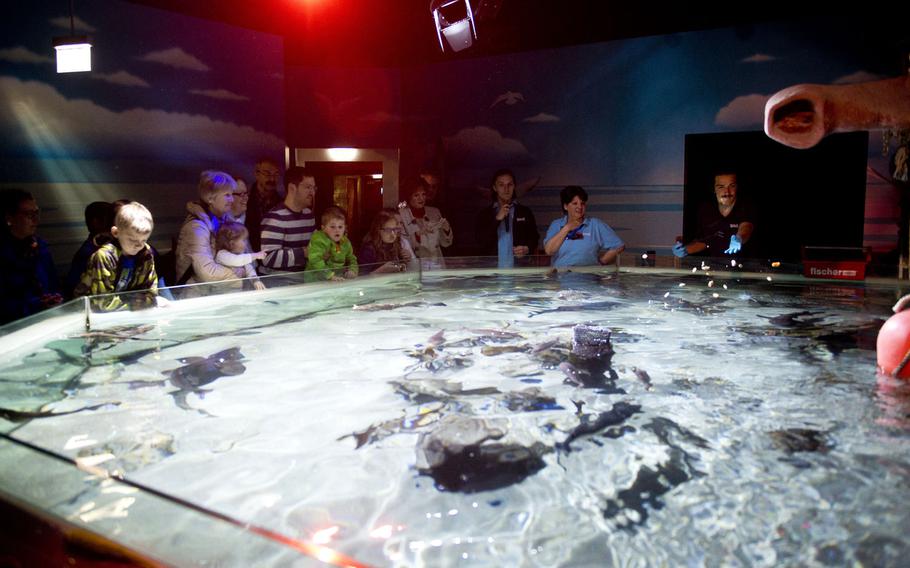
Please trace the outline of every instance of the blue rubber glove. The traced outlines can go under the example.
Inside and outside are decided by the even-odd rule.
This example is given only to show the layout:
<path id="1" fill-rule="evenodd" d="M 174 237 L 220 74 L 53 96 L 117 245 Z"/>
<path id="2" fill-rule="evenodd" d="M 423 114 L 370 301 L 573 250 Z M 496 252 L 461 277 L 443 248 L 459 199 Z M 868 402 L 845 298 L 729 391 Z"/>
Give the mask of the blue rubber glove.
<path id="1" fill-rule="evenodd" d="M 681 242 L 677 242 L 673 248 L 672 251 L 675 256 L 682 258 L 688 255 L 685 245 Z"/>
<path id="2" fill-rule="evenodd" d="M 737 235 L 733 235 L 730 240 L 730 244 L 728 249 L 724 250 L 725 254 L 734 254 L 740 251 L 742 247 L 742 241 Z"/>

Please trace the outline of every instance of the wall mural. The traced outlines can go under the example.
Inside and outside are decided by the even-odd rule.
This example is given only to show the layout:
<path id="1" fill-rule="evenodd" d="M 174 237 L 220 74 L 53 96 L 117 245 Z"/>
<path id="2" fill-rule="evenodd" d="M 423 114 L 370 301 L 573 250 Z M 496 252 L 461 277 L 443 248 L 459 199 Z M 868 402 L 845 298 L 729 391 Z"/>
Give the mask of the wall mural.
<path id="1" fill-rule="evenodd" d="M 462 212 L 460 225 L 470 224 L 472 216 L 462 204 L 479 207 L 484 201 L 475 187 L 488 185 L 491 172 L 500 167 L 513 167 L 522 181 L 536 186 L 522 201 L 534 209 L 542 228 L 561 212 L 557 192 L 567 184 L 580 184 L 592 193 L 589 210 L 608 221 L 633 248 L 667 250 L 682 227 L 685 134 L 762 130 L 764 102 L 779 89 L 797 83 L 847 84 L 879 79 L 899 71 L 887 67 L 891 60 L 871 50 L 858 30 L 832 30 L 821 22 L 817 27 L 771 25 L 660 36 L 495 57 L 471 59 L 406 71 L 403 77 L 404 147 L 416 154 L 412 168 L 443 167 L 455 200 L 447 205 Z M 882 251 L 895 247 L 897 190 L 872 172 L 867 182 L 865 245 Z M 869 144 L 869 166 L 886 175 L 889 167 L 881 154 L 881 132 L 871 132 Z"/>
<path id="2" fill-rule="evenodd" d="M 0 169 L 4 185 L 18 185 L 35 192 L 45 212 L 41 233 L 50 240 L 62 264 L 83 237 L 81 210 L 87 201 L 128 196 L 147 202 L 158 221 L 155 244 L 167 248 L 201 168 L 218 167 L 250 175 L 252 159 L 265 153 L 281 159 L 285 137 L 293 147 L 400 147 L 403 179 L 429 167 L 441 170 L 448 185 L 443 206 L 463 237 L 455 241 L 470 249 L 474 214 L 486 202 L 483 190 L 495 168 L 513 167 L 542 228 L 560 213 L 557 191 L 566 184 L 582 184 L 592 193 L 590 212 L 608 221 L 634 250 L 655 249 L 665 254 L 682 227 L 684 135 L 694 133 L 761 130 L 765 100 L 779 89 L 797 83 L 849 84 L 897 74 L 887 57 L 871 49 L 861 30 L 835 29 L 823 22 L 816 26 L 767 25 L 650 37 L 396 69 L 320 69 L 283 66 L 282 41 L 278 37 L 120 2 L 89 0 L 77 3 L 77 32 L 94 36 L 94 72 L 56 76 L 53 69 L 51 38 L 69 32 L 65 6 L 17 6 L 0 47 L 0 118 L 6 135 L 0 143 Z M 870 133 L 864 245 L 885 251 L 896 245 L 898 190 L 891 184 L 888 159 L 881 156 L 881 133 Z"/>
<path id="3" fill-rule="evenodd" d="M 1 184 L 31 190 L 43 211 L 39 233 L 50 242 L 57 265 L 67 265 L 73 252 L 85 237 L 83 209 L 90 200 L 128 198 L 146 203 L 157 221 L 152 243 L 166 251 L 184 216 L 184 203 L 193 198 L 200 170 L 218 168 L 251 177 L 255 158 L 265 155 L 284 161 L 284 99 L 283 40 L 279 37 L 112 0 L 88 0 L 75 3 L 75 33 L 89 35 L 93 41 L 93 71 L 86 73 L 56 74 L 52 37 L 69 35 L 68 3 L 14 3 L 5 19 L 0 52 L 0 167 Z"/>

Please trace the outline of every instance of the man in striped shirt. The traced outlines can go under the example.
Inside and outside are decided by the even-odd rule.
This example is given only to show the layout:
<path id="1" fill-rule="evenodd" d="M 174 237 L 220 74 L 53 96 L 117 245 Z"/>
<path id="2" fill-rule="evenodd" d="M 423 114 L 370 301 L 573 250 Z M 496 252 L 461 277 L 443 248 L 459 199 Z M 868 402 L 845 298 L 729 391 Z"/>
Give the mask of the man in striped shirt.
<path id="1" fill-rule="evenodd" d="M 267 254 L 262 263 L 261 273 L 266 274 L 303 271 L 307 263 L 307 249 L 312 234 L 315 229 L 315 217 L 313 211 L 316 187 L 314 176 L 301 167 L 295 166 L 288 169 L 285 176 L 287 192 L 283 205 L 274 208 L 263 217 L 261 227 L 261 250 Z"/>

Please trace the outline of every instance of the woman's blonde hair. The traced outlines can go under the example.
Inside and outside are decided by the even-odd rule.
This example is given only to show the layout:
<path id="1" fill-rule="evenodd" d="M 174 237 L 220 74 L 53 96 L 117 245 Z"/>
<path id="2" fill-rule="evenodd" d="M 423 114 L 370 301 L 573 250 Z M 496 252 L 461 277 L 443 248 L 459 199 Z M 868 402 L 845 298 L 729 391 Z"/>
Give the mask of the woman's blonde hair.
<path id="1" fill-rule="evenodd" d="M 203 203 L 207 205 L 219 194 L 225 192 L 232 193 L 236 190 L 237 184 L 233 177 L 224 172 L 212 170 L 208 170 L 201 173 L 198 188 L 199 196 Z"/>

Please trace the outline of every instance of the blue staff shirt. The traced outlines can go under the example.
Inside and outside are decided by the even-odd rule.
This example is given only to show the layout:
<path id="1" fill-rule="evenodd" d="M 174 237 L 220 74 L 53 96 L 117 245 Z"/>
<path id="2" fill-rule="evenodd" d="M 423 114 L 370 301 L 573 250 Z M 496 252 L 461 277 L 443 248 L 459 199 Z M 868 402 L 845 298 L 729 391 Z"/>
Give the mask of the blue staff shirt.
<path id="1" fill-rule="evenodd" d="M 616 248 L 624 244 L 610 226 L 596 218 L 586 217 L 583 221 L 584 226 L 576 231 L 580 238 L 571 239 L 567 238 L 553 256 L 551 264 L 555 267 L 582 266 L 599 264 L 598 256 L 601 252 L 610 249 Z M 567 216 L 552 221 L 548 229 L 544 240 L 545 244 L 567 224 Z"/>

